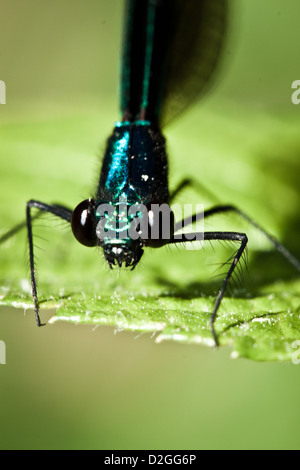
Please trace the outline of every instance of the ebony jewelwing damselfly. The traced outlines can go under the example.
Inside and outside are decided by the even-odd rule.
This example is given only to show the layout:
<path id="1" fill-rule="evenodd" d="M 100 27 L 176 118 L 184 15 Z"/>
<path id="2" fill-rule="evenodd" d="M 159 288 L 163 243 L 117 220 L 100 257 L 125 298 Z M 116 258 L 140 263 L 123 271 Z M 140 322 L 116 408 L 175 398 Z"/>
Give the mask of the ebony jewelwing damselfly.
<path id="1" fill-rule="evenodd" d="M 192 179 L 184 179 L 175 190 L 170 193 L 168 183 L 168 163 L 164 138 L 161 132 L 163 124 L 180 114 L 185 108 L 199 97 L 209 81 L 218 63 L 226 30 L 227 0 L 128 0 L 126 7 L 124 42 L 122 58 L 121 99 L 121 120 L 117 122 L 107 143 L 98 185 L 95 196 L 80 203 L 73 211 L 62 205 L 45 203 L 35 200 L 27 201 L 26 220 L 1 237 L 1 243 L 26 225 L 28 236 L 31 283 L 37 325 L 41 327 L 36 279 L 32 223 L 41 213 L 48 212 L 70 223 L 75 238 L 83 245 L 92 247 L 99 246 L 103 248 L 104 256 L 110 267 L 123 266 L 134 269 L 142 257 L 145 248 L 150 247 L 158 248 L 166 245 L 190 243 L 193 237 L 183 234 L 176 236 L 177 229 L 192 224 L 201 217 L 207 218 L 220 213 L 235 212 L 263 233 L 286 259 L 300 272 L 300 263 L 285 247 L 242 211 L 231 205 L 219 205 L 176 223 L 170 205 L 179 192 L 189 185 L 194 184 Z M 209 241 L 238 241 L 239 246 L 230 263 L 229 268 L 215 302 L 211 317 L 212 336 L 218 346 L 218 338 L 214 325 L 219 307 L 231 278 L 247 246 L 247 237 L 245 233 L 221 231 L 194 233 L 194 238 Z M 167 237 L 161 231 L 161 216 L 152 209 L 154 205 L 169 207 L 169 229 Z M 130 237 L 126 230 L 132 222 L 138 237 Z M 114 227 L 113 235 L 107 231 L 107 227 Z M 136 212 L 130 215 L 128 209 L 133 207 Z M 32 208 L 40 211 L 32 216 Z"/>

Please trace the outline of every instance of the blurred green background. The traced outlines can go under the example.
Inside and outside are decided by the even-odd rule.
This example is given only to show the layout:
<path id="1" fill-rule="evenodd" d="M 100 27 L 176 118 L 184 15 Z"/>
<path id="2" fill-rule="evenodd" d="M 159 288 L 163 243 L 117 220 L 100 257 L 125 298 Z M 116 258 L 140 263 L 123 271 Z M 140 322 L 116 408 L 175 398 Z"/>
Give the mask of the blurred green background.
<path id="1" fill-rule="evenodd" d="M 8 364 L 0 366 L 0 448 L 89 448 L 118 449 L 299 448 L 299 368 L 292 364 L 258 364 L 250 361 L 230 359 L 230 348 L 213 351 L 200 346 L 167 343 L 156 344 L 149 335 L 115 331 L 109 327 L 78 326 L 60 323 L 37 330 L 30 312 L 0 307 L 0 339 L 6 342 Z M 72 207 L 92 191 L 97 178 L 98 160 L 114 122 L 118 117 L 118 80 L 123 6 L 123 0 L 76 0 L 36 1 L 0 0 L 0 79 L 7 83 L 7 105 L 0 105 L 1 230 L 23 219 L 25 202 L 32 198 L 61 201 Z M 203 157 L 199 178 L 224 202 L 235 202 L 253 215 L 299 255 L 298 239 L 299 227 L 299 158 L 300 152 L 299 119 L 300 107 L 291 103 L 291 83 L 299 78 L 299 2 L 295 0 L 236 0 L 231 2 L 230 30 L 222 67 L 215 85 L 203 100 L 165 131 L 169 143 L 171 187 L 182 177 L 182 154 L 185 174 L 194 174 L 194 154 Z M 20 238 L 21 252 L 15 259 L 16 267 L 26 276 L 25 236 Z M 21 188 L 13 178 L 17 164 L 26 176 Z M 152 266 L 159 266 L 160 254 L 155 253 L 151 259 Z M 91 256 L 79 274 L 93 277 L 87 269 Z M 14 143 L 14 151 L 7 142 L 8 134 Z M 8 246 L 0 250 L 0 258 L 4 257 Z M 31 156 L 33 127 L 35 148 Z M 37 178 L 42 168 L 45 180 Z"/>

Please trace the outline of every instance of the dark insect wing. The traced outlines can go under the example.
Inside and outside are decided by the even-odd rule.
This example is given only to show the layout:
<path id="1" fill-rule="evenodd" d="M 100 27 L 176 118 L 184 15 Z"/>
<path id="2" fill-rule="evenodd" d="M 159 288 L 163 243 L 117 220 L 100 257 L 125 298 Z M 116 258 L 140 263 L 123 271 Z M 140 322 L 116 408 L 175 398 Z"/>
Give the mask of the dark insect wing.
<path id="1" fill-rule="evenodd" d="M 228 0 L 174 0 L 173 15 L 174 32 L 167 71 L 166 80 L 165 97 L 161 112 L 161 122 L 164 126 L 183 113 L 191 105 L 204 95 L 212 85 L 219 68 L 225 43 L 228 19 Z"/>
<path id="2" fill-rule="evenodd" d="M 42 213 L 50 213 L 70 223 L 75 238 L 85 246 L 102 246 L 104 255 L 110 267 L 123 265 L 132 269 L 139 263 L 145 247 L 159 247 L 169 244 L 185 244 L 197 239 L 212 242 L 228 241 L 241 243 L 238 249 L 228 263 L 229 268 L 215 302 L 211 317 L 212 335 L 217 346 L 218 338 L 214 325 L 218 310 L 230 281 L 239 270 L 238 264 L 245 254 L 247 239 L 246 233 L 232 232 L 204 232 L 184 234 L 176 234 L 177 228 L 192 224 L 198 220 L 227 212 L 234 212 L 264 234 L 278 251 L 300 272 L 300 263 L 289 251 L 252 219 L 236 207 L 228 205 L 219 205 L 211 208 L 202 213 L 197 213 L 175 224 L 174 217 L 169 205 L 177 194 L 187 186 L 195 182 L 191 179 L 184 179 L 173 193 L 169 195 L 168 180 L 168 163 L 164 140 L 159 127 L 180 115 L 205 92 L 210 84 L 219 63 L 226 31 L 228 0 L 128 0 L 125 24 L 125 32 L 122 59 L 121 104 L 122 119 L 115 126 L 107 145 L 95 198 L 82 201 L 73 211 L 59 204 L 50 205 L 36 200 L 29 200 L 26 207 L 26 222 L 18 225 L 0 238 L 0 243 L 27 226 L 32 291 L 37 325 L 41 326 L 36 278 L 32 224 Z M 155 206 L 167 206 L 168 233 L 166 237 L 162 225 L 162 215 L 155 213 Z M 129 234 L 126 230 L 135 221 L 134 230 Z M 112 237 L 103 227 L 113 232 Z M 128 211 L 132 206 L 137 213 Z M 38 210 L 38 214 L 31 214 L 34 209 Z M 148 208 L 144 213 L 140 206 Z"/>
<path id="3" fill-rule="evenodd" d="M 127 4 L 123 52 L 122 82 L 121 93 L 121 109 L 124 120 L 145 119 L 164 125 L 178 116 L 200 97 L 211 82 L 219 61 L 224 43 L 227 21 L 227 6 L 228 0 L 128 0 Z"/>

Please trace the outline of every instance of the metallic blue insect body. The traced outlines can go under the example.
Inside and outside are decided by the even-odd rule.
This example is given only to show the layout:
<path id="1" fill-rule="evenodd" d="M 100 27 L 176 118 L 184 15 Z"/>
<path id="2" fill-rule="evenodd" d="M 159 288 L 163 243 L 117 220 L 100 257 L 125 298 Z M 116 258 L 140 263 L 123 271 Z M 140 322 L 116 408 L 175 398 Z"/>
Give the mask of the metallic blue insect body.
<path id="1" fill-rule="evenodd" d="M 120 201 L 126 201 L 128 208 L 135 204 L 142 204 L 151 208 L 151 203 L 169 203 L 167 164 L 167 158 L 165 148 L 165 141 L 159 131 L 154 129 L 150 121 L 137 121 L 131 122 L 125 121 L 116 124 L 114 131 L 108 142 L 106 153 L 103 162 L 99 184 L 95 200 L 88 203 L 98 207 L 100 203 L 109 203 L 117 207 Z M 147 244 L 146 240 L 133 240 L 128 236 L 124 239 L 107 239 L 102 242 L 105 257 L 111 267 L 116 263 L 120 266 L 125 262 L 125 266 L 134 268 L 141 257 L 143 252 L 143 247 Z M 121 228 L 128 225 L 127 220 L 119 221 Z"/>
<path id="2" fill-rule="evenodd" d="M 31 282 L 37 325 L 41 325 L 37 292 L 33 245 L 32 222 L 43 212 L 49 212 L 71 224 L 73 234 L 80 243 L 87 246 L 100 246 L 110 267 L 116 266 L 135 267 L 147 246 L 158 247 L 168 244 L 190 242 L 192 237 L 183 234 L 179 242 L 174 232 L 177 227 L 170 205 L 174 197 L 187 185 L 194 182 L 187 178 L 170 194 L 168 184 L 168 165 L 165 142 L 161 129 L 162 125 L 179 115 L 204 92 L 218 63 L 226 28 L 227 0 L 128 0 L 126 8 L 121 84 L 121 120 L 117 122 L 107 143 L 98 186 L 93 198 L 83 201 L 73 210 L 58 204 L 51 205 L 35 200 L 28 201 L 26 208 L 26 222 L 17 226 L 0 238 L 0 243 L 26 225 L 28 234 Z M 239 243 L 239 247 L 229 264 L 229 269 L 217 296 L 211 316 L 212 335 L 217 345 L 219 340 L 213 324 L 232 275 L 247 245 L 246 233 L 232 232 L 203 232 L 200 239 L 213 241 L 226 240 Z M 300 263 L 292 254 L 253 220 L 235 206 L 219 205 L 205 211 L 206 218 L 225 212 L 235 212 L 263 233 L 283 256 L 300 271 Z M 152 208 L 156 205 L 168 207 L 168 230 L 166 234 L 161 230 L 161 215 Z M 194 223 L 199 218 L 199 214 L 195 214 L 184 221 L 183 225 Z M 39 209 L 37 215 L 32 216 L 31 209 Z M 128 228 L 134 228 L 130 236 Z"/>
<path id="3" fill-rule="evenodd" d="M 108 140 L 97 191 L 94 198 L 83 203 L 73 212 L 72 225 L 74 234 L 79 241 L 90 246 L 99 245 L 103 247 L 105 257 L 110 266 L 129 266 L 133 269 L 141 258 L 145 246 L 159 247 L 170 242 L 174 233 L 174 215 L 170 213 L 170 224 L 169 237 L 154 240 L 153 236 L 133 240 L 128 236 L 122 237 L 123 229 L 129 225 L 128 215 L 120 212 L 120 203 L 125 201 L 129 207 L 135 204 L 142 204 L 150 209 L 154 203 L 161 205 L 171 203 L 168 185 L 168 164 L 164 138 L 160 129 L 168 97 L 175 89 L 178 102 L 178 92 L 195 71 L 195 61 L 201 61 L 201 74 L 208 79 L 214 69 L 221 46 L 224 31 L 225 1 L 221 0 L 129 0 L 126 7 L 124 43 L 122 58 L 121 97 L 121 112 L 122 120 L 116 124 L 112 135 Z M 102 204 L 111 204 L 115 209 L 115 213 L 108 217 L 108 225 L 112 223 L 113 215 L 118 221 L 117 237 L 95 237 L 96 227 L 102 215 L 96 209 Z M 194 47 L 197 40 L 203 53 L 205 39 L 209 36 L 209 48 L 213 47 L 213 54 L 209 51 L 209 60 L 204 60 L 205 54 L 199 54 L 199 46 Z M 160 219 L 151 213 L 153 219 L 144 221 L 153 232 Z M 88 217 L 84 218 L 85 224 L 80 223 L 82 211 L 87 211 Z M 200 79 L 195 89 L 199 93 L 204 81 Z M 142 217 L 149 218 L 149 214 L 145 213 Z"/>

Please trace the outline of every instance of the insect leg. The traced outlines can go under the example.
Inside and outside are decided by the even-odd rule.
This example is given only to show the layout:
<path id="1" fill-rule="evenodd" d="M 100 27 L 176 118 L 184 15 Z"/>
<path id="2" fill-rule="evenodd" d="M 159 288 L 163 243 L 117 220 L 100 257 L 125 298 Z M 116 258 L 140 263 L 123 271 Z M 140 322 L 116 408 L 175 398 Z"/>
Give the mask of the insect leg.
<path id="1" fill-rule="evenodd" d="M 183 220 L 175 225 L 175 232 L 181 228 L 191 224 L 204 217 L 205 218 L 210 217 L 214 215 L 229 212 L 233 212 L 237 214 L 258 230 L 272 243 L 276 250 L 282 254 L 288 262 L 289 261 L 300 273 L 300 263 L 294 255 L 290 253 L 288 249 L 278 241 L 275 237 L 271 235 L 255 221 L 241 210 L 232 205 L 218 205 L 204 212 L 204 214 L 195 214 Z"/>
<path id="2" fill-rule="evenodd" d="M 16 225 L 11 229 L 7 232 L 0 236 L 0 244 L 4 243 L 4 242 L 12 237 L 21 230 L 27 226 L 27 224 L 26 220 Z M 70 221 L 71 219 L 72 211 L 66 207 L 58 204 L 54 204 L 52 205 L 62 210 L 60 212 L 66 216 L 61 217 L 66 220 Z M 38 218 L 44 213 L 41 211 L 39 212 L 33 216 L 31 216 L 31 221 L 38 219 Z M 68 215 L 69 213 L 70 215 L 70 220 L 69 220 Z"/>
<path id="3" fill-rule="evenodd" d="M 185 188 L 186 188 L 190 186 L 195 188 L 194 189 L 198 192 L 203 193 L 212 201 L 218 202 L 217 201 L 216 196 L 202 184 L 191 178 L 186 178 L 179 183 L 179 184 L 171 194 L 169 200 L 170 205 L 181 191 L 182 192 Z"/>
<path id="4" fill-rule="evenodd" d="M 218 310 L 225 293 L 227 286 L 234 271 L 246 247 L 248 240 L 246 234 L 242 233 L 234 232 L 206 232 L 200 233 L 188 234 L 188 238 L 183 234 L 180 235 L 181 239 L 175 238 L 175 237 L 168 242 L 171 243 L 184 243 L 193 241 L 192 236 L 195 240 L 199 239 L 203 240 L 218 241 L 222 240 L 231 241 L 236 241 L 240 242 L 240 246 L 234 257 L 226 276 L 224 280 L 221 288 L 217 296 L 214 307 L 213 311 L 210 318 L 212 333 L 216 346 L 220 345 L 219 344 L 218 337 L 214 325 Z"/>
<path id="5" fill-rule="evenodd" d="M 32 228 L 32 221 L 34 218 L 31 214 L 31 209 L 34 208 L 38 209 L 40 211 L 51 213 L 60 218 L 70 222 L 72 215 L 72 211 L 63 206 L 57 205 L 49 205 L 35 200 L 31 200 L 27 202 L 26 211 L 26 222 L 28 237 L 29 249 L 30 271 L 32 291 L 32 297 L 33 297 L 36 322 L 38 326 L 42 326 L 39 315 L 39 309 L 37 292 L 36 275 L 34 261 L 33 239 Z"/>

